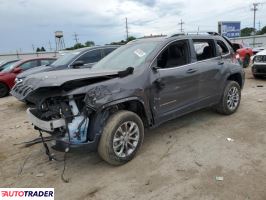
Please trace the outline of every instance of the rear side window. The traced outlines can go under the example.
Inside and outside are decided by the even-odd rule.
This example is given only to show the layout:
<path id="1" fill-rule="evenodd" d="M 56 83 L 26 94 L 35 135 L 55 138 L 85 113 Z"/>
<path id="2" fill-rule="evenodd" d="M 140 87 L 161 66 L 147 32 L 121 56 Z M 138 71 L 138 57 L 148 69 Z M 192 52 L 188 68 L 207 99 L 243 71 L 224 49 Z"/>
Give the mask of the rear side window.
<path id="1" fill-rule="evenodd" d="M 181 41 L 175 42 L 171 44 L 158 56 L 157 61 L 157 66 L 160 68 L 171 68 L 181 66 L 189 63 L 190 61 L 190 55 L 188 45 L 188 41 L 186 40 Z"/>
<path id="2" fill-rule="evenodd" d="M 215 45 L 213 40 L 204 39 L 196 40 L 198 39 L 194 40 L 193 39 L 194 48 L 197 56 L 197 60 L 199 61 L 209 59 L 215 57 L 216 55 Z"/>
<path id="3" fill-rule="evenodd" d="M 101 53 L 101 49 L 97 49 L 99 50 L 92 50 L 87 52 L 79 58 L 78 57 L 77 61 L 83 61 L 85 64 L 90 63 L 94 63 L 99 61 L 99 59 L 100 61 L 102 57 Z"/>
<path id="4" fill-rule="evenodd" d="M 217 43 L 218 48 L 219 52 L 218 56 L 219 55 L 223 55 L 229 53 L 229 49 L 228 48 L 224 42 L 220 40 L 218 40 Z"/>
<path id="5" fill-rule="evenodd" d="M 39 66 L 39 64 L 38 60 L 31 60 L 33 61 L 29 61 L 22 64 L 20 66 L 21 69 L 24 70 L 24 71 L 29 69 L 32 68 Z"/>

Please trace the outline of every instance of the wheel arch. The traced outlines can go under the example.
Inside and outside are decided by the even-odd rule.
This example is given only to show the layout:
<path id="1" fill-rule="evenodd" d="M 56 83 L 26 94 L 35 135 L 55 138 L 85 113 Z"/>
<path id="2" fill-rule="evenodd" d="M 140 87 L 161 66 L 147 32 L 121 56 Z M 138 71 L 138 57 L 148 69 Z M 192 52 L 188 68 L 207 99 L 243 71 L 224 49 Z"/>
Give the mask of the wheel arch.
<path id="1" fill-rule="evenodd" d="M 240 73 L 232 73 L 234 74 L 230 74 L 227 78 L 227 80 L 236 81 L 239 85 L 242 90 L 243 86 L 243 79 Z"/>

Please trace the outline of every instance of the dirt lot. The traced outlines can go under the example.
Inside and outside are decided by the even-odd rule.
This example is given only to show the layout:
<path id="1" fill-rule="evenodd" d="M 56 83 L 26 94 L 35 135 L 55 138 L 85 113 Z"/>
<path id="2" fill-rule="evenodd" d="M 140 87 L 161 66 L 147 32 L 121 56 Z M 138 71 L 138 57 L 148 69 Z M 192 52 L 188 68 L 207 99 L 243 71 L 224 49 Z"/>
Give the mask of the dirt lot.
<path id="1" fill-rule="evenodd" d="M 143 146 L 135 159 L 124 166 L 118 167 L 113 167 L 100 160 L 96 153 L 68 154 L 66 167 L 65 176 L 70 179 L 69 183 L 65 183 L 60 179 L 63 168 L 63 162 L 49 161 L 44 153 L 43 145 L 39 144 L 26 148 L 14 144 L 36 138 L 37 134 L 27 120 L 25 112 L 26 108 L 24 104 L 17 101 L 12 97 L 0 98 L 0 187 L 54 187 L 56 199 L 146 199 L 187 199 L 206 200 L 210 199 L 237 200 L 266 200 L 266 80 L 254 80 L 251 75 L 247 74 L 246 84 L 242 94 L 242 103 L 237 113 L 231 116 L 221 116 L 208 109 L 193 113 L 167 123 L 156 129 L 146 132 Z M 215 176 L 224 177 L 224 181 L 217 181 Z M 226 141 L 228 137 L 235 141 Z M 265 87 L 256 87 L 261 84 Z"/>

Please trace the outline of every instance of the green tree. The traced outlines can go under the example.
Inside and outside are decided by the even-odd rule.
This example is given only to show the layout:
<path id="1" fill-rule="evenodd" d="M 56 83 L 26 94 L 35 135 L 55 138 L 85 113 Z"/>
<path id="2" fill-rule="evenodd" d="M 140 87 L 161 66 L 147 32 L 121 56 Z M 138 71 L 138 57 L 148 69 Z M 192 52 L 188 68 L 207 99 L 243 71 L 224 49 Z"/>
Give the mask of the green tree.
<path id="1" fill-rule="evenodd" d="M 36 52 L 40 52 L 42 50 L 38 47 L 36 50 Z"/>
<path id="2" fill-rule="evenodd" d="M 251 36 L 254 31 L 254 28 L 249 27 L 245 27 L 247 28 L 241 29 L 241 35 L 242 37 L 247 36 Z"/>
<path id="3" fill-rule="evenodd" d="M 44 47 L 42 46 L 40 50 L 40 51 L 45 52 L 46 51 Z"/>
<path id="4" fill-rule="evenodd" d="M 264 26 L 258 33 L 258 35 L 266 34 L 266 26 Z"/>
<path id="5" fill-rule="evenodd" d="M 86 43 L 85 41 L 85 46 L 89 47 L 94 46 L 95 46 L 95 43 L 92 41 L 87 41 Z"/>
<path id="6" fill-rule="evenodd" d="M 136 37 L 132 36 L 130 36 L 128 37 L 126 42 L 129 42 L 136 39 Z"/>
<path id="7" fill-rule="evenodd" d="M 82 48 L 86 46 L 82 45 L 84 44 L 78 43 L 74 45 L 73 48 L 76 49 Z"/>

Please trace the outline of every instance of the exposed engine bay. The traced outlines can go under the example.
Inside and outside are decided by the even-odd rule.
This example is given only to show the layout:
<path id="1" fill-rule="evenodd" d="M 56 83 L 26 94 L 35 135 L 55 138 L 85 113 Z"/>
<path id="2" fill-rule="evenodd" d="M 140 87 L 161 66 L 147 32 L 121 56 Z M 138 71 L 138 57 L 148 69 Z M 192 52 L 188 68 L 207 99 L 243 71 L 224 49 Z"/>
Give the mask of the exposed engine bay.
<path id="1" fill-rule="evenodd" d="M 50 98 L 39 104 L 37 108 L 27 110 L 31 114 L 30 116 L 36 129 L 46 132 L 56 137 L 57 141 L 59 139 L 63 142 L 74 144 L 78 144 L 86 142 L 89 139 L 87 138 L 90 120 L 89 119 L 91 112 L 87 109 L 83 102 L 84 96 L 79 96 L 75 97 L 71 96 L 68 98 L 58 98 L 56 97 Z"/>

